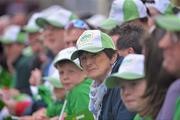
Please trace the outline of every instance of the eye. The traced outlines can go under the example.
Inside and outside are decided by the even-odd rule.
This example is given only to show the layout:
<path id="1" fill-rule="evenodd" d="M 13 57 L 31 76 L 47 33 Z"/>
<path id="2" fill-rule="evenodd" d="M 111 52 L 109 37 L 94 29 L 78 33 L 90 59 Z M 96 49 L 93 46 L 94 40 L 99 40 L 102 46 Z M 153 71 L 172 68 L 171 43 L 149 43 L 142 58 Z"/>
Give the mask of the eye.
<path id="1" fill-rule="evenodd" d="M 72 70 L 69 70 L 69 73 L 74 73 L 76 71 Z"/>
<path id="2" fill-rule="evenodd" d="M 82 61 L 82 62 L 86 60 L 86 56 L 85 55 L 81 55 L 80 57 L 80 61 Z"/>
<path id="3" fill-rule="evenodd" d="M 65 73 L 63 71 L 59 71 L 59 74 L 62 75 Z"/>

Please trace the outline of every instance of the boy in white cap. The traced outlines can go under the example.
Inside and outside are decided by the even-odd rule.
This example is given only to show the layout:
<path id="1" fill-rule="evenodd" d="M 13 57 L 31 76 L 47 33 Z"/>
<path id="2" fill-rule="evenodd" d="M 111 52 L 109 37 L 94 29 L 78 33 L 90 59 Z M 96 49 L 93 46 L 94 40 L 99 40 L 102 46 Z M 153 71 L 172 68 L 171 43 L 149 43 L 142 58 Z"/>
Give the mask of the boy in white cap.
<path id="1" fill-rule="evenodd" d="M 121 97 L 124 103 L 128 110 L 134 112 L 138 113 L 134 119 L 135 120 L 151 120 L 151 118 L 147 116 L 146 115 L 146 111 L 145 107 L 147 103 L 147 98 L 143 97 L 146 87 L 146 81 L 144 78 L 144 56 L 139 54 L 128 54 L 124 59 L 121 66 L 119 68 L 118 72 L 113 74 L 109 77 L 106 80 L 106 85 L 110 88 L 119 87 L 121 88 L 121 92 L 118 94 L 121 94 Z"/>
<path id="2" fill-rule="evenodd" d="M 73 52 L 77 50 L 75 47 L 71 47 L 69 48 L 63 49 L 63 50 L 59 52 L 57 56 L 55 57 L 54 62 L 55 67 L 58 69 L 60 77 L 61 82 L 67 92 L 67 95 L 65 99 L 67 100 L 67 104 L 65 110 L 66 115 L 67 113 L 67 117 L 74 116 L 78 115 L 82 113 L 82 115 L 84 111 L 88 111 L 88 113 L 89 114 L 86 114 L 84 119 L 92 119 L 92 115 L 88 110 L 89 98 L 89 92 L 90 88 L 89 87 L 92 82 L 92 80 L 87 77 L 86 73 L 82 69 L 80 66 L 79 60 L 78 59 L 74 60 L 71 60 L 71 56 Z"/>
<path id="3" fill-rule="evenodd" d="M 77 50 L 73 53 L 71 58 L 74 59 L 79 58 L 82 67 L 84 71 L 86 71 L 88 76 L 94 80 L 91 86 L 90 95 L 89 93 L 90 97 L 89 109 L 93 114 L 94 115 L 94 119 L 101 119 L 105 120 L 114 119 L 116 120 L 121 119 L 126 120 L 130 120 L 133 118 L 133 114 L 127 111 L 127 110 L 124 106 L 119 95 L 119 90 L 113 89 L 107 89 L 107 88 L 104 83 L 105 78 L 109 76 L 111 74 L 112 70 L 117 58 L 117 55 L 115 47 L 111 38 L 106 34 L 98 30 L 86 30 L 80 37 L 77 42 L 76 44 Z M 114 102 L 112 106 L 112 101 Z"/>

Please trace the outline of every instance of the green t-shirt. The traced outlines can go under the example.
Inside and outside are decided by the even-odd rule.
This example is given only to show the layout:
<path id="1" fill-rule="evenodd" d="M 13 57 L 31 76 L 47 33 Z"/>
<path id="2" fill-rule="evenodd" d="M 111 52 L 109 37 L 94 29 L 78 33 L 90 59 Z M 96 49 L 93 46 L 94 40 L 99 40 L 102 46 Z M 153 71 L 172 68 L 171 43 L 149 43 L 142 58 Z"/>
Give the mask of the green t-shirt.
<path id="1" fill-rule="evenodd" d="M 176 107 L 175 114 L 173 120 L 180 120 L 180 97 L 179 97 L 176 102 Z"/>
<path id="2" fill-rule="evenodd" d="M 134 120 L 153 120 L 151 118 L 146 116 L 145 117 L 141 117 L 139 114 L 135 114 L 137 115 L 134 117 Z"/>
<path id="3" fill-rule="evenodd" d="M 92 80 L 88 78 L 86 78 L 82 83 L 76 86 L 70 91 L 69 92 L 66 98 L 67 100 L 67 105 L 65 111 L 68 115 L 76 115 L 82 112 L 83 111 L 88 109 L 89 102 L 89 98 L 90 86 L 92 82 Z"/>
<path id="4" fill-rule="evenodd" d="M 11 74 L 6 70 L 0 66 L 0 88 L 4 88 L 5 87 L 9 88 L 13 87 L 13 79 Z"/>
<path id="5" fill-rule="evenodd" d="M 52 102 L 52 103 L 48 105 L 46 113 L 49 118 L 56 116 L 59 116 L 63 106 L 63 101 L 56 101 Z"/>

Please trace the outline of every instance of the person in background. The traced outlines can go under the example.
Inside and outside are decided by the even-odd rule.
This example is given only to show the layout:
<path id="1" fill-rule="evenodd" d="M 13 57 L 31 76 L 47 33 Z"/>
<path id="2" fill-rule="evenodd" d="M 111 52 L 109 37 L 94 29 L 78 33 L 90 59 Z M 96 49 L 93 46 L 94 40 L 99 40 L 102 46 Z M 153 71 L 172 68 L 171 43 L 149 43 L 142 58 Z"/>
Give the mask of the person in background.
<path id="1" fill-rule="evenodd" d="M 34 119 L 42 120 L 46 119 L 50 119 L 54 117 L 59 116 L 62 109 L 63 104 L 65 97 L 66 91 L 63 86 L 61 82 L 60 81 L 59 72 L 56 70 L 51 76 L 45 77 L 42 79 L 48 80 L 53 86 L 53 94 L 50 95 L 52 96 L 47 96 L 47 99 L 51 100 L 47 103 L 47 106 L 40 109 L 34 112 L 32 116 L 27 116 L 21 117 L 21 119 L 25 118 Z"/>
<path id="2" fill-rule="evenodd" d="M 180 63 L 179 65 L 180 58 L 179 54 L 180 46 L 180 26 L 179 28 L 180 22 L 180 13 L 176 15 L 174 15 L 160 16 L 155 19 L 155 22 L 157 27 L 165 30 L 166 31 L 162 38 L 160 40 L 158 45 L 163 51 L 163 58 L 164 58 L 163 62 L 163 66 L 168 72 L 178 78 L 172 83 L 168 89 L 163 105 L 160 112 L 157 117 L 156 120 L 168 119 L 173 120 L 171 119 L 177 120 L 180 118 L 180 114 L 179 111 L 180 107 L 178 103 L 179 103 L 180 93 L 180 79 L 179 81 L 180 75 Z M 177 102 L 177 106 L 176 104 Z"/>
<path id="3" fill-rule="evenodd" d="M 10 25 L 5 31 L 1 41 L 4 45 L 5 47 L 4 51 L 7 57 L 7 64 L 12 67 L 13 71 L 14 71 L 13 76 L 14 76 L 14 80 L 13 82 L 15 87 L 19 92 L 24 93 L 31 95 L 30 86 L 28 81 L 30 76 L 30 67 L 28 63 L 29 61 L 29 56 L 27 56 L 23 55 L 23 49 L 24 49 L 27 38 L 27 34 L 24 32 L 22 32 L 20 26 L 14 25 Z"/>
<path id="4" fill-rule="evenodd" d="M 64 35 L 64 31 L 65 31 L 64 27 L 72 20 L 76 18 L 78 18 L 70 11 L 65 9 L 60 6 L 52 6 L 42 11 L 41 12 L 42 15 L 36 19 L 36 23 L 39 27 L 44 29 L 43 33 L 43 45 L 48 49 L 48 53 L 47 53 L 49 60 L 49 61 L 47 64 L 45 73 L 42 74 L 45 76 L 47 76 L 51 74 L 54 68 L 53 64 L 52 66 L 52 61 L 56 55 L 57 55 L 59 51 L 65 48 Z"/>
<path id="5" fill-rule="evenodd" d="M 66 48 L 75 46 L 76 44 L 76 42 L 79 37 L 85 30 L 89 29 L 88 25 L 85 23 L 85 21 L 79 19 L 75 19 L 75 20 L 70 21 L 65 27 L 64 37 L 65 45 Z"/>
<path id="6" fill-rule="evenodd" d="M 100 23 L 98 28 L 108 33 L 114 28 L 117 26 L 119 26 L 125 23 L 135 24 L 144 27 L 144 29 L 148 29 L 148 16 L 146 7 L 141 0 L 114 0 L 111 6 L 111 8 L 108 19 L 105 20 Z"/>
<path id="7" fill-rule="evenodd" d="M 145 90 L 145 92 L 143 96 L 144 98 L 148 98 L 147 101 L 145 114 L 148 114 L 153 120 L 156 119 L 157 116 L 160 111 L 161 108 L 164 101 L 167 90 L 171 83 L 175 80 L 174 76 L 173 76 L 166 71 L 163 67 L 163 59 L 162 48 L 161 50 L 158 46 L 159 39 L 160 40 L 165 32 L 166 31 L 160 30 L 162 29 L 155 28 L 155 29 L 150 31 L 150 34 L 144 35 L 146 36 L 142 38 L 142 43 L 143 51 L 145 58 L 144 66 L 145 68 L 145 78 L 147 82 L 147 86 Z M 141 117 L 140 115 L 139 118 Z"/>
<path id="8" fill-rule="evenodd" d="M 142 52 L 142 46 L 140 44 L 140 40 L 143 36 L 145 33 L 143 27 L 141 26 L 136 25 L 132 24 L 126 24 L 121 26 L 120 27 L 119 32 L 120 36 L 118 40 L 117 41 L 116 46 L 119 56 L 125 56 L 129 54 L 134 54 L 132 53 L 141 54 Z"/>

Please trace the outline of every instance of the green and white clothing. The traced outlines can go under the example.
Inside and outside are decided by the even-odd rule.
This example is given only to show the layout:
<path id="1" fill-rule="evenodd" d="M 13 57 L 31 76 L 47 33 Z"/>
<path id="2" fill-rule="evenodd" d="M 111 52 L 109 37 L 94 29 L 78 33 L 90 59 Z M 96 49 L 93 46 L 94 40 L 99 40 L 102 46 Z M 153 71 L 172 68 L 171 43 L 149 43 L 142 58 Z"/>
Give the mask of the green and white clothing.
<path id="1" fill-rule="evenodd" d="M 67 100 L 67 104 L 65 112 L 69 115 L 75 115 L 82 112 L 83 111 L 88 109 L 89 101 L 89 96 L 90 86 L 92 82 L 92 80 L 88 78 L 86 78 L 82 83 L 76 86 L 70 91 L 69 92 L 66 98 Z"/>
<path id="2" fill-rule="evenodd" d="M 179 120 L 180 118 L 180 96 L 176 102 L 176 107 L 175 114 L 173 120 Z"/>

